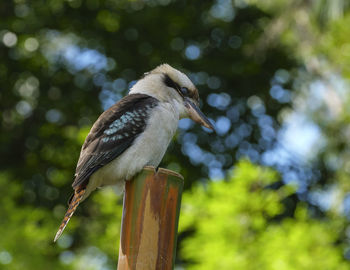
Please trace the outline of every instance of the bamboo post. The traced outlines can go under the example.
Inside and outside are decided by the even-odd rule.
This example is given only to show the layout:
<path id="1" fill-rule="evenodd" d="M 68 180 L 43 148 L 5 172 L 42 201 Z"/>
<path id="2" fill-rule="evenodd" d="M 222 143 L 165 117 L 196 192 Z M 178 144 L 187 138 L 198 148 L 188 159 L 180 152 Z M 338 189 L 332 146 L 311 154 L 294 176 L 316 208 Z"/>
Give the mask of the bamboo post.
<path id="1" fill-rule="evenodd" d="M 173 269 L 175 260 L 177 236 L 177 231 L 182 191 L 183 187 L 183 177 L 175 172 L 160 168 L 156 173 L 153 167 L 146 167 L 132 180 L 126 182 L 123 205 L 123 211 L 119 251 L 118 270 L 169 270 Z"/>

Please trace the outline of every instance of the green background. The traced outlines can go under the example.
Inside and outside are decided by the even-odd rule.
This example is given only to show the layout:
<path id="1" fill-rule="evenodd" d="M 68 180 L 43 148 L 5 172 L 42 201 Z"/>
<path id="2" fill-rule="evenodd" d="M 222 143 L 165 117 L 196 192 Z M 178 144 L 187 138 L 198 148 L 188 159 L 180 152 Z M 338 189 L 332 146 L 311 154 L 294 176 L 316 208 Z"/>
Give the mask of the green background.
<path id="1" fill-rule="evenodd" d="M 252 0 L 180 1 L 162 0 L 145 1 L 80 0 L 13 0 L 0 1 L 0 269 L 116 269 L 121 213 L 121 199 L 110 187 L 95 192 L 81 205 L 58 242 L 54 245 L 53 238 L 65 212 L 80 148 L 91 126 L 100 113 L 122 97 L 141 75 L 162 63 L 167 63 L 187 73 L 199 89 L 202 110 L 216 126 L 216 133 L 200 127 L 189 120 L 181 120 L 178 131 L 160 166 L 177 171 L 185 177 L 185 191 L 182 204 L 176 269 L 348 269 L 350 256 L 348 219 L 350 213 L 349 186 L 350 160 L 349 137 L 350 15 L 348 2 L 339 0 L 298 1 L 284 0 L 256 1 Z"/>

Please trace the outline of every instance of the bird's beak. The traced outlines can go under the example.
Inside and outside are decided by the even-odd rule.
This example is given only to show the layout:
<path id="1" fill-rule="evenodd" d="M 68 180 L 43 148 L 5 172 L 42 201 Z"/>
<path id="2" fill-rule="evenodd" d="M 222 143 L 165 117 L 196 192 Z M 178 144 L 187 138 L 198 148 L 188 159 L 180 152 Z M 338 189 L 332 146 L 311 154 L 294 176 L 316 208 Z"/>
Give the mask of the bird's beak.
<path id="1" fill-rule="evenodd" d="M 209 129 L 214 130 L 214 128 L 207 118 L 194 103 L 187 98 L 185 98 L 185 105 L 186 107 L 190 118 L 194 121 Z"/>

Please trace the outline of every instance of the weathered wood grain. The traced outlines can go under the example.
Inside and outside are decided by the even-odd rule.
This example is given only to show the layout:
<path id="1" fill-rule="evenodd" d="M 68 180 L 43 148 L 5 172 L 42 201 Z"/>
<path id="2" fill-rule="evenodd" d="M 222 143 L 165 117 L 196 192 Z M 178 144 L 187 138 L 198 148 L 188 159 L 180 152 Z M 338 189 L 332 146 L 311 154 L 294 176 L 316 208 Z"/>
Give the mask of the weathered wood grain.
<path id="1" fill-rule="evenodd" d="M 175 258 L 177 235 L 177 231 L 183 183 L 182 176 L 172 171 L 160 168 L 156 173 L 153 167 L 147 167 L 131 181 L 127 181 L 124 196 L 123 214 L 119 253 L 118 270 L 169 270 L 173 269 Z"/>

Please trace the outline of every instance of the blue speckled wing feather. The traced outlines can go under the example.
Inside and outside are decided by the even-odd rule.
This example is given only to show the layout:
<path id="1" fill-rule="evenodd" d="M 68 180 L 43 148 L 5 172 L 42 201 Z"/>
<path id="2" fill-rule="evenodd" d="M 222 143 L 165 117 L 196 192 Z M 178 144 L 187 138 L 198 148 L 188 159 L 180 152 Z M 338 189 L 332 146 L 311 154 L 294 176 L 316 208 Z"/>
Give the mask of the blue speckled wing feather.
<path id="1" fill-rule="evenodd" d="M 122 99 L 117 103 L 103 113 L 100 116 L 91 129 L 82 147 L 75 175 L 75 179 L 72 185 L 75 188 L 82 185 L 87 185 L 90 176 L 96 171 L 116 158 L 123 153 L 144 130 L 146 126 L 146 122 L 149 117 L 150 112 L 154 107 L 158 105 L 158 100 L 150 96 L 142 94 L 130 94 Z"/>

